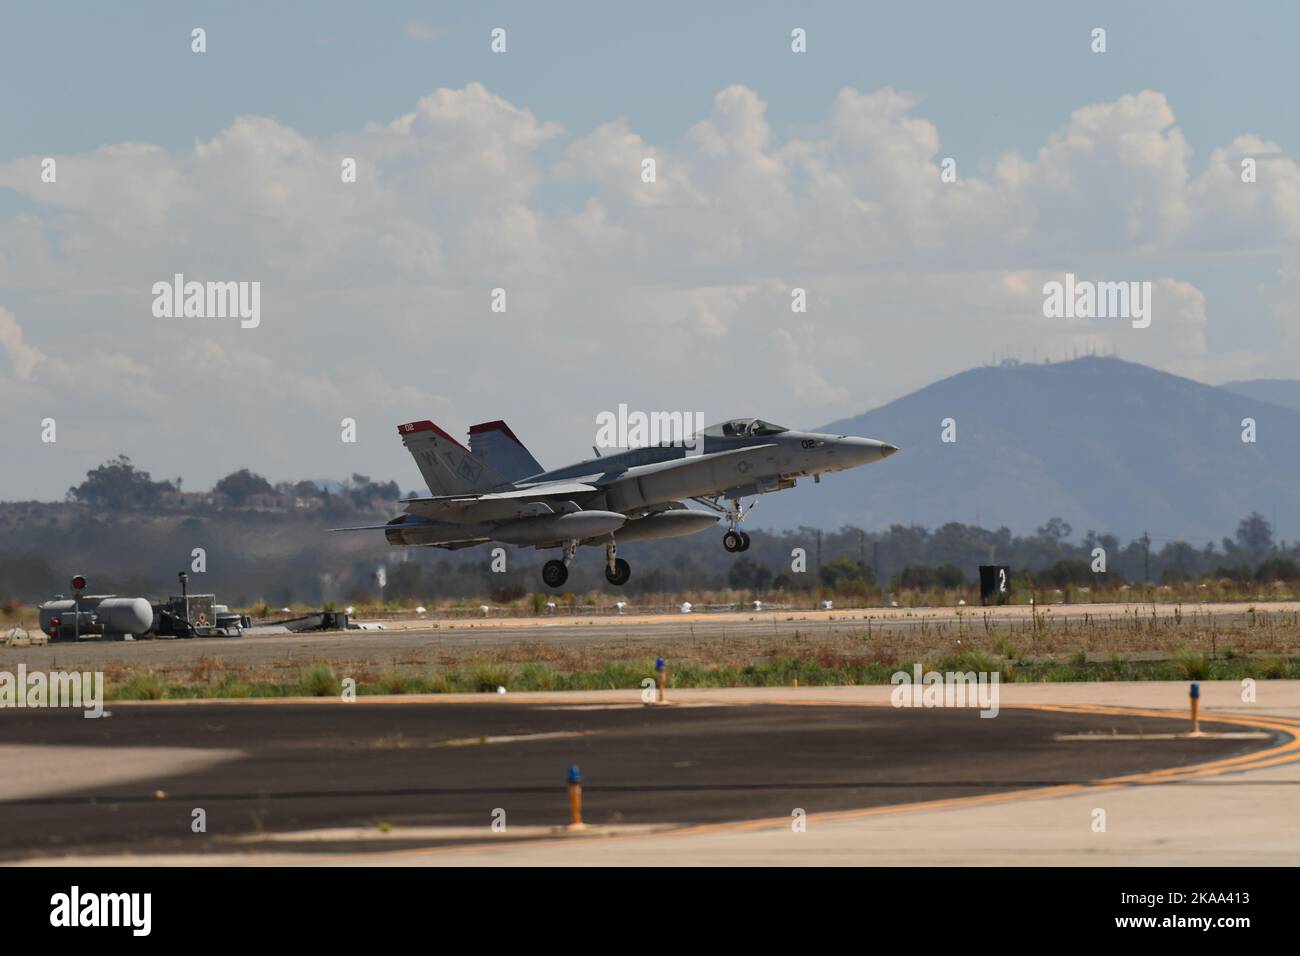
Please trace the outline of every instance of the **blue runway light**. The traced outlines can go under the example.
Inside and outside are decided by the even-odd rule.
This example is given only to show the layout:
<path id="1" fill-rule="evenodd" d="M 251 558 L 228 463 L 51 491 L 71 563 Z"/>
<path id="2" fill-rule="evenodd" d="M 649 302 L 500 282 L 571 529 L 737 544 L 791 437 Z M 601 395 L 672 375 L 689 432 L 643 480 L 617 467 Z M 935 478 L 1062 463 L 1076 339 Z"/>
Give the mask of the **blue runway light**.
<path id="1" fill-rule="evenodd" d="M 1199 698 L 1200 694 L 1199 686 L 1197 683 L 1193 682 L 1190 689 L 1190 696 L 1194 699 Z"/>
<path id="2" fill-rule="evenodd" d="M 665 660 L 662 658 L 657 658 L 655 667 L 657 671 L 663 671 L 665 668 Z"/>
<path id="3" fill-rule="evenodd" d="M 581 783 L 581 772 L 579 766 L 573 763 L 568 769 L 568 781 L 570 785 L 576 785 Z"/>

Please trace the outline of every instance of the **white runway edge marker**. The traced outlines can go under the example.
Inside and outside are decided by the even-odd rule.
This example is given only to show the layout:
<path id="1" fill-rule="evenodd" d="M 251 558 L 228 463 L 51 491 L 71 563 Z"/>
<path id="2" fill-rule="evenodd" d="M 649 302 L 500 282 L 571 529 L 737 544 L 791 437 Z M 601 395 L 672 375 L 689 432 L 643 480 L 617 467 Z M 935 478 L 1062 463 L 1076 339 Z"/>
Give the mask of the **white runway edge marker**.
<path id="1" fill-rule="evenodd" d="M 56 893 L 51 898 L 50 924 L 55 927 L 130 927 L 135 937 L 149 936 L 151 929 L 151 893 L 82 893 L 77 885 L 73 885 L 68 893 Z"/>

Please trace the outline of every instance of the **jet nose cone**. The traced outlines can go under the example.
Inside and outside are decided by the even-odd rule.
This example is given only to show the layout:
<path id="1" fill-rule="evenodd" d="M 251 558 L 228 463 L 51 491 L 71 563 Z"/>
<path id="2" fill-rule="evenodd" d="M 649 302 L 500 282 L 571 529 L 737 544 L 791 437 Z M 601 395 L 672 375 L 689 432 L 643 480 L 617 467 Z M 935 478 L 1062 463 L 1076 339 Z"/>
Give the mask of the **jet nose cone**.
<path id="1" fill-rule="evenodd" d="M 845 467 L 854 467 L 878 461 L 897 451 L 897 447 L 874 439 L 849 437 L 841 437 L 836 444 L 836 454 L 844 456 Z"/>

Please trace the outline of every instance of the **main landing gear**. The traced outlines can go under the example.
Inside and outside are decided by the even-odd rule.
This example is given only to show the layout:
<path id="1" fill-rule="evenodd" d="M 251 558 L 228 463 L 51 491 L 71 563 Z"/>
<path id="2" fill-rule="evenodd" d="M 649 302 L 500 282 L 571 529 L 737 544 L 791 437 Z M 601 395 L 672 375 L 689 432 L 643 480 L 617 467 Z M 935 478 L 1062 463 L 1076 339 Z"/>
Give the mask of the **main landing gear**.
<path id="1" fill-rule="evenodd" d="M 619 558 L 615 560 L 613 569 L 607 566 L 605 570 L 605 576 L 608 582 L 617 586 L 621 586 L 627 582 L 630 578 L 631 572 L 630 566 L 626 560 Z"/>
<path id="2" fill-rule="evenodd" d="M 553 559 L 546 562 L 542 571 L 543 582 L 550 588 L 559 588 L 566 582 L 568 575 L 568 569 L 562 561 Z"/>
<path id="3" fill-rule="evenodd" d="M 621 586 L 629 580 L 631 573 L 630 565 L 623 559 L 616 557 L 616 544 L 612 537 L 606 544 L 606 559 L 605 576 L 608 582 L 616 586 Z"/>
<path id="4" fill-rule="evenodd" d="M 561 588 L 568 579 L 568 567 L 574 559 L 578 542 L 573 540 L 564 543 L 564 560 L 553 559 L 546 562 L 542 570 L 542 578 L 548 588 Z M 606 545 L 606 558 L 605 577 L 612 585 L 621 586 L 629 580 L 631 575 L 630 565 L 626 560 L 616 557 L 616 544 L 611 540 Z"/>
<path id="5" fill-rule="evenodd" d="M 563 560 L 548 560 L 543 567 L 542 574 L 544 583 L 550 588 L 560 588 L 568 579 L 568 567 L 572 562 L 575 556 L 578 542 L 575 538 L 564 542 L 563 547 Z"/>

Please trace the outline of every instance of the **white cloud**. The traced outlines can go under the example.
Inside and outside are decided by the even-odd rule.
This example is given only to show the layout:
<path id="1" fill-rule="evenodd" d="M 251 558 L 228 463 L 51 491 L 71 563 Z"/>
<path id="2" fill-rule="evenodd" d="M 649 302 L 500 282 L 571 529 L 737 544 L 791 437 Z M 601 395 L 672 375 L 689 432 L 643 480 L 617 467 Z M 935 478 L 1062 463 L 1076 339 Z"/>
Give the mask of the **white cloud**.
<path id="1" fill-rule="evenodd" d="M 40 351 L 24 343 L 22 331 L 13 313 L 0 306 L 0 347 L 6 354 L 14 374 L 20 381 L 29 381 L 35 367 L 46 358 Z"/>
<path id="2" fill-rule="evenodd" d="M 1207 343 L 1217 322 L 1294 323 L 1294 273 L 1260 287 L 1255 308 L 1211 315 L 1198 284 L 1204 257 L 1292 256 L 1300 236 L 1300 167 L 1266 139 L 1248 133 L 1211 152 L 1203 172 L 1190 174 L 1191 150 L 1164 95 L 1150 90 L 1077 109 L 1032 157 L 1009 153 L 984 172 L 958 165 L 959 182 L 941 183 L 942 137 L 917 96 L 892 89 L 840 91 L 819 123 L 798 136 L 776 136 L 757 91 L 732 85 L 672 144 L 651 143 L 623 118 L 574 135 L 475 84 L 422 96 L 408 114 L 335 135 L 309 136 L 269 117 L 243 116 L 187 150 L 129 142 L 58 158 L 58 183 L 40 182 L 40 156 L 0 164 L 0 181 L 37 205 L 0 222 L 0 348 L 23 388 L 6 390 L 7 405 L 31 413 L 63 403 L 103 424 L 83 437 L 101 457 L 132 449 L 143 466 L 202 485 L 228 470 L 228 458 L 195 454 L 184 421 L 239 448 L 238 461 L 284 478 L 364 471 L 416 482 L 391 427 L 429 416 L 451 429 L 504 416 L 547 463 L 586 452 L 593 412 L 626 401 L 650 409 L 695 408 L 716 419 L 746 412 L 808 426 L 856 412 L 1008 349 L 1062 357 L 1075 348 L 1117 346 L 1123 356 L 1212 379 L 1225 370 L 1294 375 L 1290 360 L 1272 350 L 1214 353 Z M 1093 279 L 1153 281 L 1157 311 L 1151 329 L 1131 330 L 1125 322 L 1053 323 L 1042 316 L 1041 282 L 1068 271 Z M 221 320 L 153 319 L 149 288 L 179 271 L 190 278 L 262 282 L 263 327 L 248 332 Z M 336 422 L 345 415 L 362 421 L 363 449 L 339 449 Z M 33 486 L 0 492 L 34 494 L 78 476 L 33 474 Z M 1240 157 L 1258 158 L 1258 183 L 1240 183 Z M 809 313 L 790 313 L 790 288 L 808 289 Z M 507 313 L 487 310 L 493 287 L 507 289 Z M 570 206 L 554 199 L 550 187 L 589 193 Z M 344 157 L 357 160 L 357 183 L 340 181 Z M 642 182 L 641 160 L 656 158 L 657 183 Z M 161 427 L 174 432 L 169 444 L 148 440 Z"/>
<path id="3" fill-rule="evenodd" d="M 429 42 L 439 39 L 443 32 L 433 24 L 426 21 L 410 20 L 403 27 L 403 33 L 409 38 L 420 41 Z"/>

